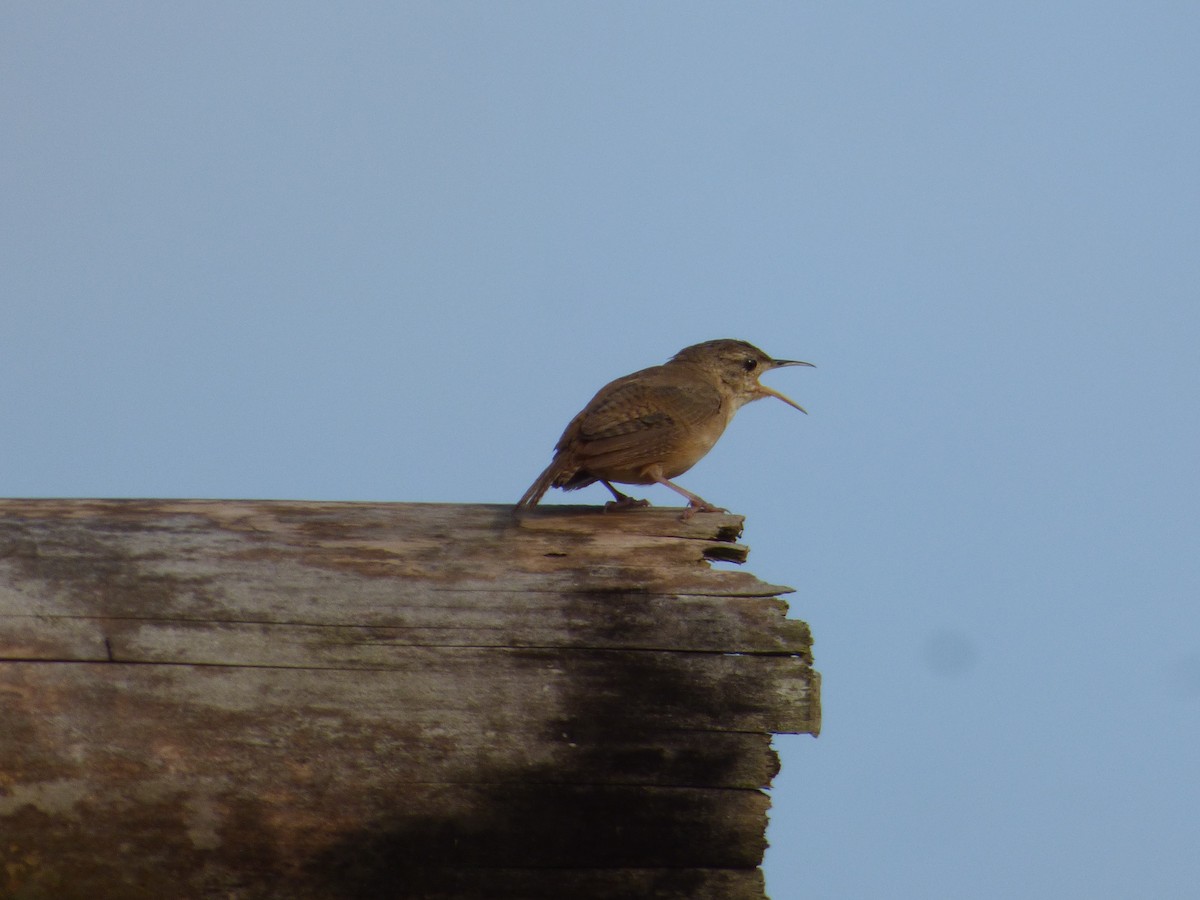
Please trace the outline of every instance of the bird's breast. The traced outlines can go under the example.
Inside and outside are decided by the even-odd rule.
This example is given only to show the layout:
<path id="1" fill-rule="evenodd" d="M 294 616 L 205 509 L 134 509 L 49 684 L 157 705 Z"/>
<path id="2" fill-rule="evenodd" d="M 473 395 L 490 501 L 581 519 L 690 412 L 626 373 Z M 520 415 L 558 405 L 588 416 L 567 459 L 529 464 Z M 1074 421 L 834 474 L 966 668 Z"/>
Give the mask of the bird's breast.
<path id="1" fill-rule="evenodd" d="M 695 422 L 679 429 L 675 439 L 669 448 L 665 448 L 661 462 L 666 478 L 673 478 L 686 472 L 702 459 L 715 445 L 728 425 L 730 416 L 723 411 L 700 422 Z"/>

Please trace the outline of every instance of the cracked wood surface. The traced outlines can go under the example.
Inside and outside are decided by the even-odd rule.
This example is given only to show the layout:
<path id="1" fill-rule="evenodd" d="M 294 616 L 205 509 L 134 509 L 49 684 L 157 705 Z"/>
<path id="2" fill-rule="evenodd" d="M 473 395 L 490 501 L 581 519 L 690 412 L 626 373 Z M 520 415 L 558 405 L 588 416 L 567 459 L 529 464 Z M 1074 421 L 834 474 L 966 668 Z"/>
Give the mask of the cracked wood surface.
<path id="1" fill-rule="evenodd" d="M 703 514 L 683 523 L 670 508 L 603 515 L 594 508 L 546 506 L 515 519 L 509 506 L 251 501 L 0 500 L 0 896 L 72 898 L 600 897 L 761 898 L 767 787 L 778 766 L 770 734 L 819 730 L 819 692 L 806 625 L 785 617 L 784 588 L 709 563 L 745 560 L 740 516 Z"/>

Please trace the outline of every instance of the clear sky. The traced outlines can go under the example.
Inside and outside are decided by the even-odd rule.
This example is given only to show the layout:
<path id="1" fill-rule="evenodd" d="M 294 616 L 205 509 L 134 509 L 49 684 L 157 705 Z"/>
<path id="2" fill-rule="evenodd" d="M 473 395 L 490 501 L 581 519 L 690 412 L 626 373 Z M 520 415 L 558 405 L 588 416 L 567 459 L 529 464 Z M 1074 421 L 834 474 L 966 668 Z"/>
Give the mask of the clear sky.
<path id="1" fill-rule="evenodd" d="M 809 408 L 808 418 L 772 400 L 751 405 L 682 485 L 746 517 L 751 572 L 796 587 L 792 613 L 812 623 L 824 684 L 825 734 L 778 739 L 785 769 L 775 785 L 767 876 L 772 898 L 1194 898 L 1200 871 L 1200 4 L 1179 2 L 947 3 L 27 3 L 0 9 L 0 494 L 513 502 L 543 467 L 563 426 L 601 384 L 703 339 L 734 336 L 819 368 L 781 370 L 765 379 Z M 599 486 L 571 499 L 603 502 Z"/>

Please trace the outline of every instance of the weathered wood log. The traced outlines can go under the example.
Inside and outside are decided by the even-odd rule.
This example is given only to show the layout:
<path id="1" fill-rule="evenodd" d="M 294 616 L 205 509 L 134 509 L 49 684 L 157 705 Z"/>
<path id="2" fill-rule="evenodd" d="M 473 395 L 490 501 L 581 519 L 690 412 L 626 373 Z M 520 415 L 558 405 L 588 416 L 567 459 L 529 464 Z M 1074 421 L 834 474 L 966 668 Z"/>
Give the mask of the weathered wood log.
<path id="1" fill-rule="evenodd" d="M 514 520 L 510 507 L 286 502 L 4 500 L 0 513 L 0 896 L 28 898 L 568 898 L 761 898 L 767 786 L 778 768 L 770 734 L 819 730 L 818 685 L 805 624 L 785 618 L 784 589 L 707 562 L 745 559 L 739 516 L 701 515 L 682 523 L 673 509 L 603 515 L 593 508 L 545 507 Z"/>

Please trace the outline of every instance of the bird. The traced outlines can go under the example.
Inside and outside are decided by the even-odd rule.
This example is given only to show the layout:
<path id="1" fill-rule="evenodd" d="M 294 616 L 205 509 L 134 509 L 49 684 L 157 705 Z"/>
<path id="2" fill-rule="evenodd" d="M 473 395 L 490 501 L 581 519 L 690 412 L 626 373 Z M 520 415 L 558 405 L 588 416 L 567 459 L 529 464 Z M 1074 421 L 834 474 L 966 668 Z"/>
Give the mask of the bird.
<path id="1" fill-rule="evenodd" d="M 759 383 L 759 375 L 777 368 L 814 365 L 808 362 L 775 359 L 743 340 L 719 339 L 687 346 L 664 364 L 647 368 L 617 379 L 604 386 L 569 423 L 555 447 L 553 459 L 514 506 L 518 514 L 535 506 L 552 486 L 570 491 L 600 482 L 614 495 L 604 510 L 649 506 L 648 501 L 635 499 L 614 488 L 613 483 L 639 485 L 660 484 L 688 499 L 681 518 L 687 519 L 699 512 L 726 512 L 671 481 L 689 470 L 711 450 L 741 406 L 764 397 L 775 397 L 806 414 L 802 406 L 776 390 Z"/>

